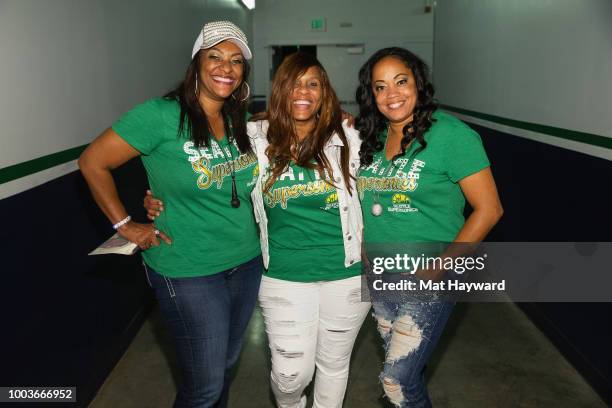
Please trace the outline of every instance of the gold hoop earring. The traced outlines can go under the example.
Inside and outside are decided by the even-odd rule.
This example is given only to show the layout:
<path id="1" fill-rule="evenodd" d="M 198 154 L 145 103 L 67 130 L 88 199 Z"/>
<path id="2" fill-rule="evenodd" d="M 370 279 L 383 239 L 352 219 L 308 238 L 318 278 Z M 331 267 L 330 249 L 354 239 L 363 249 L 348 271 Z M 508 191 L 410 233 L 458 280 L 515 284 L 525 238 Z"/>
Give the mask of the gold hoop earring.
<path id="1" fill-rule="evenodd" d="M 246 95 L 245 97 L 239 100 L 239 102 L 243 102 L 247 100 L 249 98 L 250 94 L 250 88 L 247 82 L 245 82 L 247 81 L 243 82 L 241 86 L 242 88 L 242 85 L 246 85 L 247 88 Z M 237 99 L 233 93 L 232 96 L 236 101 Z"/>
<path id="2" fill-rule="evenodd" d="M 242 102 L 246 101 L 249 98 L 250 94 L 250 88 L 247 82 L 243 82 L 244 86 L 245 84 L 247 88 L 246 96 L 240 101 Z"/>
<path id="3" fill-rule="evenodd" d="M 197 98 L 198 95 L 198 76 L 196 72 L 195 75 L 195 88 L 194 93 Z"/>

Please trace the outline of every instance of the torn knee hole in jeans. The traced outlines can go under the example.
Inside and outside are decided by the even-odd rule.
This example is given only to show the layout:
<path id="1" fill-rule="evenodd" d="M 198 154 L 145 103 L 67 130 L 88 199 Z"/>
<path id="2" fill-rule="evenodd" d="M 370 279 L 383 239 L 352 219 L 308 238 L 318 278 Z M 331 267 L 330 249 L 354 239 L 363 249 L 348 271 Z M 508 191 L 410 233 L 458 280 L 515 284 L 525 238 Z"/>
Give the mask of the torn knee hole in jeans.
<path id="1" fill-rule="evenodd" d="M 349 332 L 349 329 L 327 329 L 328 332 L 335 333 L 345 333 Z"/>
<path id="2" fill-rule="evenodd" d="M 392 322 L 381 317 L 374 316 L 377 320 L 377 327 L 379 332 L 382 337 L 385 337 L 390 331 L 392 326 Z"/>
<path id="3" fill-rule="evenodd" d="M 301 384 L 296 381 L 298 377 L 299 373 L 297 372 L 292 374 L 278 373 L 272 373 L 272 378 L 273 382 L 277 385 L 279 390 L 284 393 L 293 393 L 301 387 Z"/>
<path id="4" fill-rule="evenodd" d="M 291 306 L 292 304 L 290 300 L 286 298 L 279 296 L 262 296 L 259 301 L 263 303 L 268 302 L 276 305 L 283 306 Z"/>
<path id="5" fill-rule="evenodd" d="M 275 351 L 283 357 L 290 359 L 303 357 L 304 356 L 304 352 L 300 351 L 289 351 L 277 345 L 275 347 Z"/>
<path id="6" fill-rule="evenodd" d="M 411 316 L 405 315 L 398 318 L 393 324 L 393 334 L 390 343 L 388 353 L 387 360 L 397 360 L 406 356 L 418 348 L 422 341 L 422 331 L 414 321 Z"/>
<path id="7" fill-rule="evenodd" d="M 385 377 L 382 382 L 385 393 L 389 400 L 395 405 L 399 406 L 404 400 L 404 396 L 402 392 L 401 387 L 396 381 L 388 377 Z"/>

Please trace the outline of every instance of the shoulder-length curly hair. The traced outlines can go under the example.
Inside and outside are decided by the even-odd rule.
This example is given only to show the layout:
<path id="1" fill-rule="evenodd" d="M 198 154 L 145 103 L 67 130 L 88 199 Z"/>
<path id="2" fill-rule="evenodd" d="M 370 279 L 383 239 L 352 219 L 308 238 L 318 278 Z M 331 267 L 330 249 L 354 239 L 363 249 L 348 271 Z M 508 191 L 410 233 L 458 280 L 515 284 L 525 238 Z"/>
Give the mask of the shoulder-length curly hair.
<path id="1" fill-rule="evenodd" d="M 424 135 L 435 120 L 431 117 L 437 108 L 437 104 L 434 98 L 434 88 L 429 79 L 428 66 L 421 59 L 411 52 L 403 48 L 395 47 L 379 49 L 359 70 L 359 84 L 356 94 L 356 99 L 359 105 L 359 114 L 356 120 L 356 125 L 363 142 L 359 153 L 362 166 L 366 166 L 372 163 L 374 153 L 381 151 L 385 145 L 379 138 L 379 134 L 387 128 L 388 121 L 378 109 L 376 103 L 372 83 L 372 72 L 375 65 L 382 59 L 389 56 L 399 59 L 410 69 L 414 77 L 418 94 L 416 103 L 413 113 L 413 120 L 404 127 L 402 132 L 401 151 L 394 159 L 404 155 L 410 142 L 415 139 L 420 145 L 418 152 L 425 148 L 427 144 L 424 139 Z"/>
<path id="2" fill-rule="evenodd" d="M 254 116 L 251 120 L 267 119 L 269 123 L 267 138 L 269 145 L 266 152 L 271 164 L 271 175 L 264 187 L 265 191 L 269 190 L 276 180 L 287 169 L 293 157 L 297 166 L 316 169 L 322 175 L 327 173 L 328 177 L 327 181 L 333 184 L 334 177 L 332 167 L 328 158 L 324 153 L 324 148 L 334 134 L 338 135 L 343 144 L 340 156 L 340 168 L 344 178 L 347 191 L 351 192 L 350 183 L 349 160 L 349 147 L 347 139 L 342 127 L 342 112 L 338 98 L 330 83 L 328 75 L 322 65 L 315 57 L 303 52 L 297 52 L 287 57 L 280 65 L 273 79 L 271 93 L 268 110 L 261 115 Z M 297 134 L 292 114 L 292 95 L 297 80 L 311 67 L 316 67 L 320 73 L 321 81 L 321 106 L 317 116 L 315 127 L 309 135 L 300 141 Z"/>
<path id="3" fill-rule="evenodd" d="M 200 105 L 196 89 L 197 75 L 200 71 L 202 55 L 207 50 L 200 50 L 192 59 L 186 71 L 183 81 L 173 90 L 166 94 L 165 98 L 177 100 L 180 106 L 180 115 L 178 135 L 189 134 L 190 138 L 197 147 L 210 147 L 211 136 L 208 119 Z M 250 140 L 246 130 L 246 118 L 248 102 L 248 87 L 245 83 L 249 77 L 250 67 L 248 60 L 243 59 L 243 76 L 241 84 L 224 103 L 222 110 L 223 117 L 230 119 L 224 121 L 225 133 L 234 139 L 241 153 L 251 152 Z"/>

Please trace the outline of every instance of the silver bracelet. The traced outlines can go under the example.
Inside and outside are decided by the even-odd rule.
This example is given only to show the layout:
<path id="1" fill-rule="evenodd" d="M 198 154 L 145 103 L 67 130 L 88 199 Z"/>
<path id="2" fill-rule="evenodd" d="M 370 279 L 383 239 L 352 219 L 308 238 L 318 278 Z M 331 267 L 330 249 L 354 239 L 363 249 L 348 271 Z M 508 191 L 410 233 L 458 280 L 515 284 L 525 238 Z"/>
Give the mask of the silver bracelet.
<path id="1" fill-rule="evenodd" d="M 122 226 L 126 224 L 131 220 L 131 216 L 129 215 L 123 219 L 112 226 L 116 230 Z"/>

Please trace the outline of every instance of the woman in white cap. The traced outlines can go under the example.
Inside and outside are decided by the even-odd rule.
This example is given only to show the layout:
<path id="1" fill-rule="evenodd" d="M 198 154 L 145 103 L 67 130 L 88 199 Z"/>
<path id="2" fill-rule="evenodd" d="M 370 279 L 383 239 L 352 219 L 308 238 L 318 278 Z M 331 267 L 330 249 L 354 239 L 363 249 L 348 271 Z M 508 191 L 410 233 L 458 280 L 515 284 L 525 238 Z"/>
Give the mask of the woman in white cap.
<path id="1" fill-rule="evenodd" d="M 229 21 L 206 23 L 196 41 L 184 79 L 177 88 L 162 98 L 155 98 L 135 107 L 94 140 L 79 159 L 79 165 L 96 201 L 120 235 L 137 244 L 142 249 L 147 277 L 154 290 L 162 313 L 173 335 L 182 377 L 174 407 L 226 407 L 231 368 L 238 359 L 244 332 L 252 314 L 260 283 L 262 266 L 258 236 L 250 196 L 257 159 L 251 149 L 245 122 L 249 89 L 246 80 L 252 55 L 243 32 Z M 132 221 L 118 196 L 111 170 L 138 156 L 142 158 L 153 193 L 164 201 L 168 208 L 153 223 L 143 224 Z"/>

